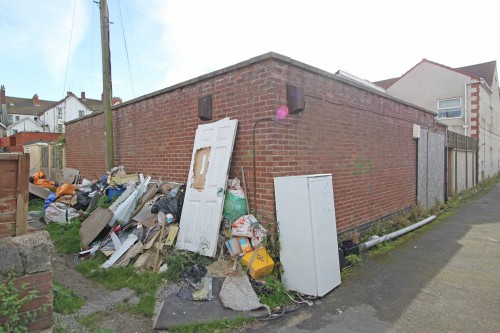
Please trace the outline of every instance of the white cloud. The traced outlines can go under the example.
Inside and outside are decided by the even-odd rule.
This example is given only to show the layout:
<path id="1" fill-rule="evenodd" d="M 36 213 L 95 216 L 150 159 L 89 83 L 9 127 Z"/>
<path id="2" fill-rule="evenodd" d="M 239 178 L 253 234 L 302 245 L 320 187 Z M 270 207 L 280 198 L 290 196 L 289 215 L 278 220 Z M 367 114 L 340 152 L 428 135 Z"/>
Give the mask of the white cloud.
<path id="1" fill-rule="evenodd" d="M 73 15 L 73 9 L 74 1 L 61 0 L 57 1 L 49 1 L 33 0 L 29 1 L 13 2 L 2 9 L 4 13 L 2 19 L 2 33 L 8 32 L 9 36 L 9 51 L 17 57 L 25 60 L 31 64 L 35 63 L 47 68 L 54 79 L 63 80 L 66 68 Z M 73 54 L 83 38 L 88 24 L 88 0 L 77 0 L 71 48 Z"/>

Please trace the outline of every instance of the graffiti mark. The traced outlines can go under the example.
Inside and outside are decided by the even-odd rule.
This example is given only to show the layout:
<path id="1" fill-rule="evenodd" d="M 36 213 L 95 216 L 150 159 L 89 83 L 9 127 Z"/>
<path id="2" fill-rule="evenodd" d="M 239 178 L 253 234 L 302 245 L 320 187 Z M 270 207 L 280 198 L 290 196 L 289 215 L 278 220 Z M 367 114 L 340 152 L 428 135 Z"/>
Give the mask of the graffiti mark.
<path id="1" fill-rule="evenodd" d="M 353 166 L 354 172 L 353 170 L 354 175 L 372 174 L 374 170 L 374 164 L 373 159 L 369 158 L 357 157 L 355 162 Z"/>

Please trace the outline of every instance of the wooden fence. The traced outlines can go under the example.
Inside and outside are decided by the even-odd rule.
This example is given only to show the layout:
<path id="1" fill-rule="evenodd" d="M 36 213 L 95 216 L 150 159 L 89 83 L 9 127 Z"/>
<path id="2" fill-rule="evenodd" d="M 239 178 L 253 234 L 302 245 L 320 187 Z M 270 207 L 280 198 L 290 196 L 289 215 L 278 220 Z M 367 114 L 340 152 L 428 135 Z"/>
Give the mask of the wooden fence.
<path id="1" fill-rule="evenodd" d="M 25 234 L 27 230 L 27 219 L 29 192 L 29 171 L 30 159 L 29 154 L 5 153 L 0 153 L 0 238 L 8 236 L 19 236 Z"/>

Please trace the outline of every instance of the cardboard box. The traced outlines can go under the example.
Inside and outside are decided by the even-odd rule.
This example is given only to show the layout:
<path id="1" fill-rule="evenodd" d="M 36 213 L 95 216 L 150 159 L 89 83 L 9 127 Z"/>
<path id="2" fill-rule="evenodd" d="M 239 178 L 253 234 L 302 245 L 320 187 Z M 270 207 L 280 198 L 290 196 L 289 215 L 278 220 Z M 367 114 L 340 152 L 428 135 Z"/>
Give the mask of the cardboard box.
<path id="1" fill-rule="evenodd" d="M 264 246 L 258 249 L 245 254 L 241 260 L 242 265 L 249 267 L 249 273 L 252 278 L 257 279 L 264 276 L 269 274 L 273 270 L 274 266 L 274 262 L 267 252 Z"/>

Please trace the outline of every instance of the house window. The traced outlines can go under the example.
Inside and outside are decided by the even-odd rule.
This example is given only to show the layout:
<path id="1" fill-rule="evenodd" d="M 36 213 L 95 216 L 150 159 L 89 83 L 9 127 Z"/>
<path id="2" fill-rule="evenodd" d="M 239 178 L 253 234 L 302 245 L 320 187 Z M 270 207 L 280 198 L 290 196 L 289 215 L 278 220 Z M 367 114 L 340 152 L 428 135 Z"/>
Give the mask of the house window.
<path id="1" fill-rule="evenodd" d="M 18 130 L 14 129 L 12 131 L 13 135 L 14 134 L 18 133 Z"/>
<path id="2" fill-rule="evenodd" d="M 38 117 L 35 116 L 34 119 L 35 123 L 36 122 L 38 121 Z"/>
<path id="3" fill-rule="evenodd" d="M 62 107 L 58 107 L 57 110 L 58 114 L 58 118 L 61 119 L 63 118 L 62 113 L 63 115 L 63 111 Z"/>
<path id="4" fill-rule="evenodd" d="M 9 124 L 12 124 L 13 122 L 13 117 L 14 116 L 10 115 L 9 114 L 8 119 Z"/>
<path id="5" fill-rule="evenodd" d="M 84 110 L 79 110 L 79 117 L 83 117 L 84 115 Z"/>
<path id="6" fill-rule="evenodd" d="M 461 117 L 461 102 L 460 98 L 455 98 L 453 99 L 439 100 L 438 103 L 438 119 L 453 118 L 457 118 Z"/>
<path id="7" fill-rule="evenodd" d="M 63 124 L 58 124 L 57 127 L 57 132 L 62 133 L 63 131 Z"/>
<path id="8" fill-rule="evenodd" d="M 20 116 L 15 116 L 15 120 L 16 122 L 20 120 Z"/>

